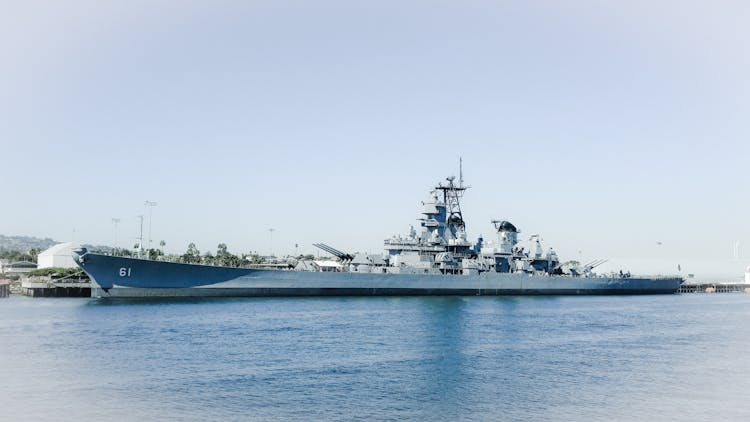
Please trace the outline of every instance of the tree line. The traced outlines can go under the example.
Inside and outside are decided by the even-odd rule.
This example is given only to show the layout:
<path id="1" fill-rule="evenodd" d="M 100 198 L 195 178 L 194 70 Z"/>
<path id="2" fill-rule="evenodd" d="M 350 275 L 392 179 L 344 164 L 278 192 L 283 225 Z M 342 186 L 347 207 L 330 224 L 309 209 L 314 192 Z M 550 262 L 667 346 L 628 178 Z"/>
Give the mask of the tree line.
<path id="1" fill-rule="evenodd" d="M 160 241 L 160 248 L 149 248 L 144 251 L 146 259 L 185 263 L 236 267 L 244 265 L 255 265 L 265 263 L 267 259 L 257 254 L 242 256 L 231 253 L 225 243 L 218 243 L 215 255 L 210 250 L 202 254 L 193 241 L 189 244 L 186 251 L 181 254 L 165 254 L 163 250 L 166 242 Z M 137 245 L 135 245 L 135 251 L 127 249 L 114 248 L 111 253 L 118 256 L 133 257 L 138 256 Z"/>
<path id="2" fill-rule="evenodd" d="M 32 248 L 25 252 L 14 250 L 0 250 L 0 259 L 10 262 L 25 261 L 36 262 L 39 254 L 41 250 L 37 248 Z"/>
<path id="3" fill-rule="evenodd" d="M 147 258 L 153 260 L 160 260 L 174 262 L 235 267 L 245 265 L 257 265 L 267 263 L 266 258 L 257 254 L 253 254 L 241 256 L 229 252 L 226 243 L 218 243 L 215 255 L 210 250 L 202 254 L 195 244 L 191 242 L 183 254 L 164 254 L 164 248 L 166 244 L 162 239 L 159 244 L 159 248 L 150 248 L 144 251 Z M 0 258 L 8 262 L 25 261 L 36 262 L 41 249 L 33 248 L 26 252 L 15 250 L 0 250 Z M 127 257 L 135 257 L 139 255 L 137 251 L 137 244 L 134 249 L 119 248 L 94 249 L 90 252 L 110 254 Z M 296 259 L 314 259 L 314 255 L 299 255 Z"/>
<path id="4" fill-rule="evenodd" d="M 187 263 L 211 265 L 237 267 L 247 264 L 254 265 L 261 264 L 266 262 L 265 258 L 256 254 L 253 254 L 242 257 L 234 254 L 228 251 L 227 245 L 223 243 L 218 243 L 215 255 L 208 251 L 201 255 L 195 244 L 191 242 L 188 247 L 185 253 L 179 256 L 179 262 Z"/>
<path id="5" fill-rule="evenodd" d="M 165 259 L 177 262 L 186 263 L 225 266 L 235 267 L 246 265 L 258 265 L 268 263 L 266 258 L 256 253 L 242 256 L 236 255 L 228 251 L 227 245 L 223 243 L 218 243 L 215 255 L 208 251 L 202 254 L 195 244 L 191 242 L 188 246 L 186 252 L 180 255 L 173 255 Z M 310 260 L 314 259 L 314 255 L 300 255 L 295 258 L 299 260 L 305 259 Z"/>

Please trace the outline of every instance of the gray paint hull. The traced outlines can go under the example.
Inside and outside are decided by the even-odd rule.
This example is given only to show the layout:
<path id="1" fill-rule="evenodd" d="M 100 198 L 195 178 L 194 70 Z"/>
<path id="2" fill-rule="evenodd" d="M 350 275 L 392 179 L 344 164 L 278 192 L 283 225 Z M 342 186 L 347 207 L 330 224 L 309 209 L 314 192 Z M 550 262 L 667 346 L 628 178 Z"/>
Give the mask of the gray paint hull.
<path id="1" fill-rule="evenodd" d="M 217 297 L 240 296 L 262 297 L 285 296 L 413 296 L 440 295 L 589 295 L 614 294 L 664 294 L 675 293 L 683 280 L 678 277 L 597 277 L 533 276 L 521 273 L 501 273 L 489 272 L 472 275 L 394 274 L 343 272 L 338 273 L 248 269 L 172 263 L 117 257 L 87 253 L 76 257 L 76 261 L 91 277 L 95 286 L 92 290 L 93 297 Z"/>
<path id="2" fill-rule="evenodd" d="M 628 289 L 561 289 L 557 288 L 541 289 L 417 289 L 395 288 L 249 288 L 153 288 L 116 288 L 110 289 L 106 292 L 100 288 L 94 288 L 92 292 L 92 297 L 118 297 L 127 298 L 150 297 L 305 297 L 328 296 L 492 296 L 515 295 L 623 295 L 646 294 L 674 294 L 677 289 Z"/>

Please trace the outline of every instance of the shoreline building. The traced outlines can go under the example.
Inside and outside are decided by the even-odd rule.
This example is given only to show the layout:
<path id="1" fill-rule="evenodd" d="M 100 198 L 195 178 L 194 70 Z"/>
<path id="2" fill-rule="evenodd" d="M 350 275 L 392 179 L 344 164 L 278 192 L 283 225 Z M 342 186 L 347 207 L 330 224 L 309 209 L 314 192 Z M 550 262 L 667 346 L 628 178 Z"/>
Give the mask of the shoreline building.
<path id="1" fill-rule="evenodd" d="M 37 268 L 37 264 L 33 262 L 27 261 L 16 261 L 2 264 L 0 268 L 0 273 L 5 277 L 10 277 L 17 276 L 22 277 L 27 275 L 28 273 Z"/>
<path id="2" fill-rule="evenodd" d="M 73 243 L 68 242 L 54 245 L 39 254 L 37 258 L 37 267 L 41 269 L 44 268 L 76 268 L 77 266 L 72 256 L 73 247 Z"/>

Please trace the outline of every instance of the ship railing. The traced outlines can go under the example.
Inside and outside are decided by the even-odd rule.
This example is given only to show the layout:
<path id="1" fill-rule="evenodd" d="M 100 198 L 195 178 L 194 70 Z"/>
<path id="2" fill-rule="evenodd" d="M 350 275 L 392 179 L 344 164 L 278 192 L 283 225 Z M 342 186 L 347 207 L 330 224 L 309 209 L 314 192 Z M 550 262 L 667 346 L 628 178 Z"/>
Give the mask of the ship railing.
<path id="1" fill-rule="evenodd" d="M 590 277 L 603 278 L 623 278 L 642 279 L 646 279 L 663 280 L 670 279 L 679 278 L 682 276 L 676 275 L 664 275 L 660 274 L 656 275 L 634 274 L 631 274 L 627 276 L 616 273 L 600 274 L 597 273 L 590 276 Z"/>

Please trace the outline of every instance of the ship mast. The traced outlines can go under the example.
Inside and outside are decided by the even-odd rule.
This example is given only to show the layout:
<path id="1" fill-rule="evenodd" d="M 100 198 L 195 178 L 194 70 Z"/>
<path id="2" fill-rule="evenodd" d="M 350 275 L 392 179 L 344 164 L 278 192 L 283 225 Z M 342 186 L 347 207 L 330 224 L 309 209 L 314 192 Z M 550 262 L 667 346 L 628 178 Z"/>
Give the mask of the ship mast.
<path id="1" fill-rule="evenodd" d="M 464 182 L 462 168 L 462 157 L 459 157 L 459 187 L 463 188 L 464 186 Z"/>
<path id="2" fill-rule="evenodd" d="M 455 176 L 447 177 L 448 184 L 446 187 L 441 184 L 436 188 L 443 191 L 443 198 L 446 210 L 446 220 L 445 222 L 446 228 L 451 235 L 455 237 L 459 229 L 465 231 L 465 224 L 460 205 L 460 200 L 464 191 L 469 188 L 464 186 L 462 166 L 462 160 L 460 157 L 459 180 L 457 186 L 455 182 Z"/>

